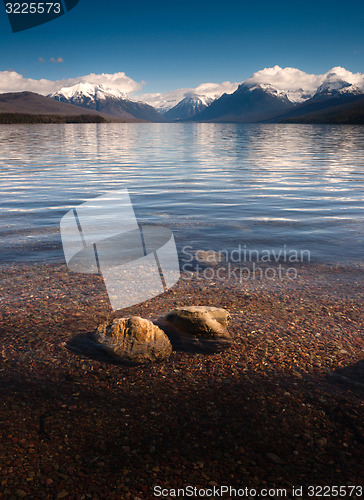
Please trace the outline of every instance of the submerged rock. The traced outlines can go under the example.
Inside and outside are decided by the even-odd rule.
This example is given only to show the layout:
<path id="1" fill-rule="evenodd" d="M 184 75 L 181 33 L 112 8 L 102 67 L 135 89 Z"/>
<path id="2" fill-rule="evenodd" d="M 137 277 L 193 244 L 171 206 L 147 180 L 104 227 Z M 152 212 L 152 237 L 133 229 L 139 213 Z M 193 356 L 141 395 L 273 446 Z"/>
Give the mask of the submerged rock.
<path id="1" fill-rule="evenodd" d="M 203 251 L 205 250 L 200 250 L 196 251 L 195 256 L 196 260 L 205 264 L 209 266 L 217 266 L 220 262 L 224 262 L 225 261 L 225 257 L 218 252 L 211 250 Z"/>
<path id="2" fill-rule="evenodd" d="M 213 351 L 217 351 L 230 346 L 232 339 L 227 329 L 230 324 L 231 318 L 227 310 L 220 308 L 204 306 L 192 306 L 188 307 L 182 307 L 172 310 L 163 317 L 158 320 L 158 324 L 168 335 L 175 347 L 191 350 Z"/>
<path id="3" fill-rule="evenodd" d="M 122 361 L 137 363 L 160 361 L 169 357 L 172 351 L 172 346 L 166 334 L 157 326 L 150 321 L 139 317 L 136 316 L 128 318 L 117 318 L 110 322 L 106 322 L 98 326 L 95 336 L 95 339 L 100 345 L 104 349 L 110 354 Z"/>

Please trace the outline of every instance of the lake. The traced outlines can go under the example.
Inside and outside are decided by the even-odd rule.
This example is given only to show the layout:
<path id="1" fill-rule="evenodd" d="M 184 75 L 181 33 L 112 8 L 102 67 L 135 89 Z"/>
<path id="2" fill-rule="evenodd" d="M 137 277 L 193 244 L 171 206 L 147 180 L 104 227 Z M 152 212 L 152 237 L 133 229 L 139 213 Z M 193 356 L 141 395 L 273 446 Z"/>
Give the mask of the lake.
<path id="1" fill-rule="evenodd" d="M 173 230 L 179 250 L 186 244 L 195 249 L 233 250 L 239 245 L 258 250 L 307 249 L 312 259 L 324 262 L 358 262 L 362 260 L 364 247 L 364 126 L 255 124 L 142 124 L 0 125 L 0 259 L 2 264 L 27 261 L 60 262 L 64 260 L 59 233 L 59 221 L 66 211 L 88 199 L 113 190 L 128 188 L 138 222 L 165 225 Z"/>

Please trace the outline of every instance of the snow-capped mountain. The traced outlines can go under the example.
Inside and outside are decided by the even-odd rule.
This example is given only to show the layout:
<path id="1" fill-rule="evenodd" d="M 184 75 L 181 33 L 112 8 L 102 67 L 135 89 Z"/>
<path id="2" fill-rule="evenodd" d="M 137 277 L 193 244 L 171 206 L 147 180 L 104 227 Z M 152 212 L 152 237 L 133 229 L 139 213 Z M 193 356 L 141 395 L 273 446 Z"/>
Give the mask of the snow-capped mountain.
<path id="1" fill-rule="evenodd" d="M 308 89 L 305 90 L 301 88 L 296 88 L 298 89 L 290 90 L 285 90 L 285 93 L 287 97 L 292 103 L 297 104 L 304 102 L 309 99 L 314 95 L 314 91 L 306 90 Z"/>
<path id="2" fill-rule="evenodd" d="M 129 100 L 128 96 L 124 93 L 118 90 L 106 88 L 102 85 L 95 85 L 87 83 L 80 83 L 70 87 L 65 87 L 50 96 L 54 99 L 63 102 L 73 101 L 73 104 L 84 105 L 85 103 L 89 103 L 88 107 L 96 109 L 97 103 L 100 100 L 105 100 L 111 97 L 115 99 Z"/>
<path id="3" fill-rule="evenodd" d="M 341 78 L 335 73 L 330 73 L 319 87 L 313 97 L 322 99 L 323 97 L 327 98 L 350 94 L 357 95 L 364 93 L 358 86 L 351 83 Z"/>
<path id="4" fill-rule="evenodd" d="M 357 78 L 350 77 L 343 68 L 337 68 L 338 72 L 333 70 L 325 75 L 313 96 L 309 99 L 297 105 L 292 109 L 282 115 L 275 117 L 274 121 L 292 123 L 363 123 L 364 119 L 363 111 L 364 107 L 364 92 L 362 84 L 358 75 L 352 75 Z"/>
<path id="5" fill-rule="evenodd" d="M 207 108 L 215 99 L 205 96 L 192 95 L 188 95 L 183 99 L 176 105 L 164 113 L 164 117 L 170 120 L 179 121 L 188 119 Z"/>
<path id="6" fill-rule="evenodd" d="M 288 98 L 285 92 L 278 89 L 268 84 L 242 83 L 234 93 L 230 94 L 224 94 L 207 108 L 190 119 L 194 121 L 245 122 L 255 122 L 264 120 L 276 115 L 283 113 L 294 106 L 294 105 Z"/>
<path id="7" fill-rule="evenodd" d="M 358 73 L 354 74 L 339 66 L 333 68 L 325 74 L 318 75 L 312 74 L 308 74 L 296 68 L 282 68 L 278 66 L 270 68 L 266 68 L 255 73 L 243 83 L 254 83 L 262 85 L 268 84 L 284 92 L 289 100 L 295 104 L 299 104 L 307 101 L 315 95 L 319 93 L 333 91 L 340 92 L 364 92 L 364 75 Z"/>
<path id="8" fill-rule="evenodd" d="M 287 99 L 287 92 L 274 87 L 273 85 L 269 84 L 259 84 L 249 83 L 243 82 L 239 87 L 240 91 L 246 90 L 250 92 L 252 92 L 256 90 L 262 90 L 268 94 L 280 98 Z"/>
<path id="9" fill-rule="evenodd" d="M 70 87 L 64 87 L 48 97 L 61 102 L 73 104 L 84 108 L 91 109 L 121 118 L 157 122 L 163 121 L 162 115 L 151 106 L 143 102 L 131 100 L 126 94 L 118 90 L 105 87 L 102 85 L 95 85 L 87 83 L 80 83 Z"/>

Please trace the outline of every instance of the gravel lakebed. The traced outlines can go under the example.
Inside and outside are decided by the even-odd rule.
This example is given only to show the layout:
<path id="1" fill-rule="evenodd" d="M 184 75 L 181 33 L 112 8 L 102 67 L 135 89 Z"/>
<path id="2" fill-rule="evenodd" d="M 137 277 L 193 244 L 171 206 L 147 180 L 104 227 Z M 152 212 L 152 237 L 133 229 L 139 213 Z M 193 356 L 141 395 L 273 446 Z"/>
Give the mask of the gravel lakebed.
<path id="1" fill-rule="evenodd" d="M 168 361 L 156 364 L 128 366 L 105 360 L 96 355 L 75 353 L 66 346 L 68 342 L 93 330 L 111 314 L 102 277 L 70 273 L 64 265 L 9 265 L 0 269 L 0 376 L 0 499 L 151 499 L 156 485 L 169 489 L 191 485 L 198 488 L 228 485 L 238 488 L 287 488 L 287 498 L 294 498 L 291 486 L 326 485 L 359 485 L 363 483 L 364 441 L 363 406 L 364 384 L 364 269 L 314 264 L 300 268 L 297 280 L 244 282 L 232 278 L 216 282 L 211 280 L 183 279 L 171 290 L 142 304 L 117 312 L 115 316 L 139 316 L 154 320 L 178 306 L 199 305 L 222 307 L 230 312 L 232 319 L 230 330 L 234 340 L 232 348 L 213 354 L 175 350 Z"/>

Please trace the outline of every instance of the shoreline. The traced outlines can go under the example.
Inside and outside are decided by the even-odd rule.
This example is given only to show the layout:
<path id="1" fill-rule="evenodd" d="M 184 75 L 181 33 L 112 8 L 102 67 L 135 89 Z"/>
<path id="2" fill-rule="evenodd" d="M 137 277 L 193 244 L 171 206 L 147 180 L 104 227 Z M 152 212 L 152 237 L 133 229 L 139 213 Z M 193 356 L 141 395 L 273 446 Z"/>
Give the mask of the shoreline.
<path id="1" fill-rule="evenodd" d="M 204 487 L 211 483 L 240 487 L 286 487 L 289 491 L 293 485 L 312 485 L 360 484 L 362 478 L 359 465 L 364 451 L 363 409 L 364 309 L 363 269 L 315 264 L 300 268 L 298 280 L 293 283 L 241 283 L 235 280 L 211 281 L 183 280 L 163 295 L 114 314 L 118 316 L 138 315 L 154 320 L 175 307 L 186 305 L 209 305 L 226 308 L 232 316 L 231 332 L 234 342 L 231 349 L 215 354 L 174 351 L 168 361 L 152 365 L 127 366 L 77 354 L 63 347 L 71 338 L 91 331 L 111 313 L 102 277 L 70 273 L 64 265 L 39 265 L 0 267 L 1 305 L 0 319 L 1 341 L 1 423 L 0 498 L 20 497 L 23 493 L 30 498 L 142 498 L 153 498 L 153 485 L 174 488 L 190 485 Z"/>

